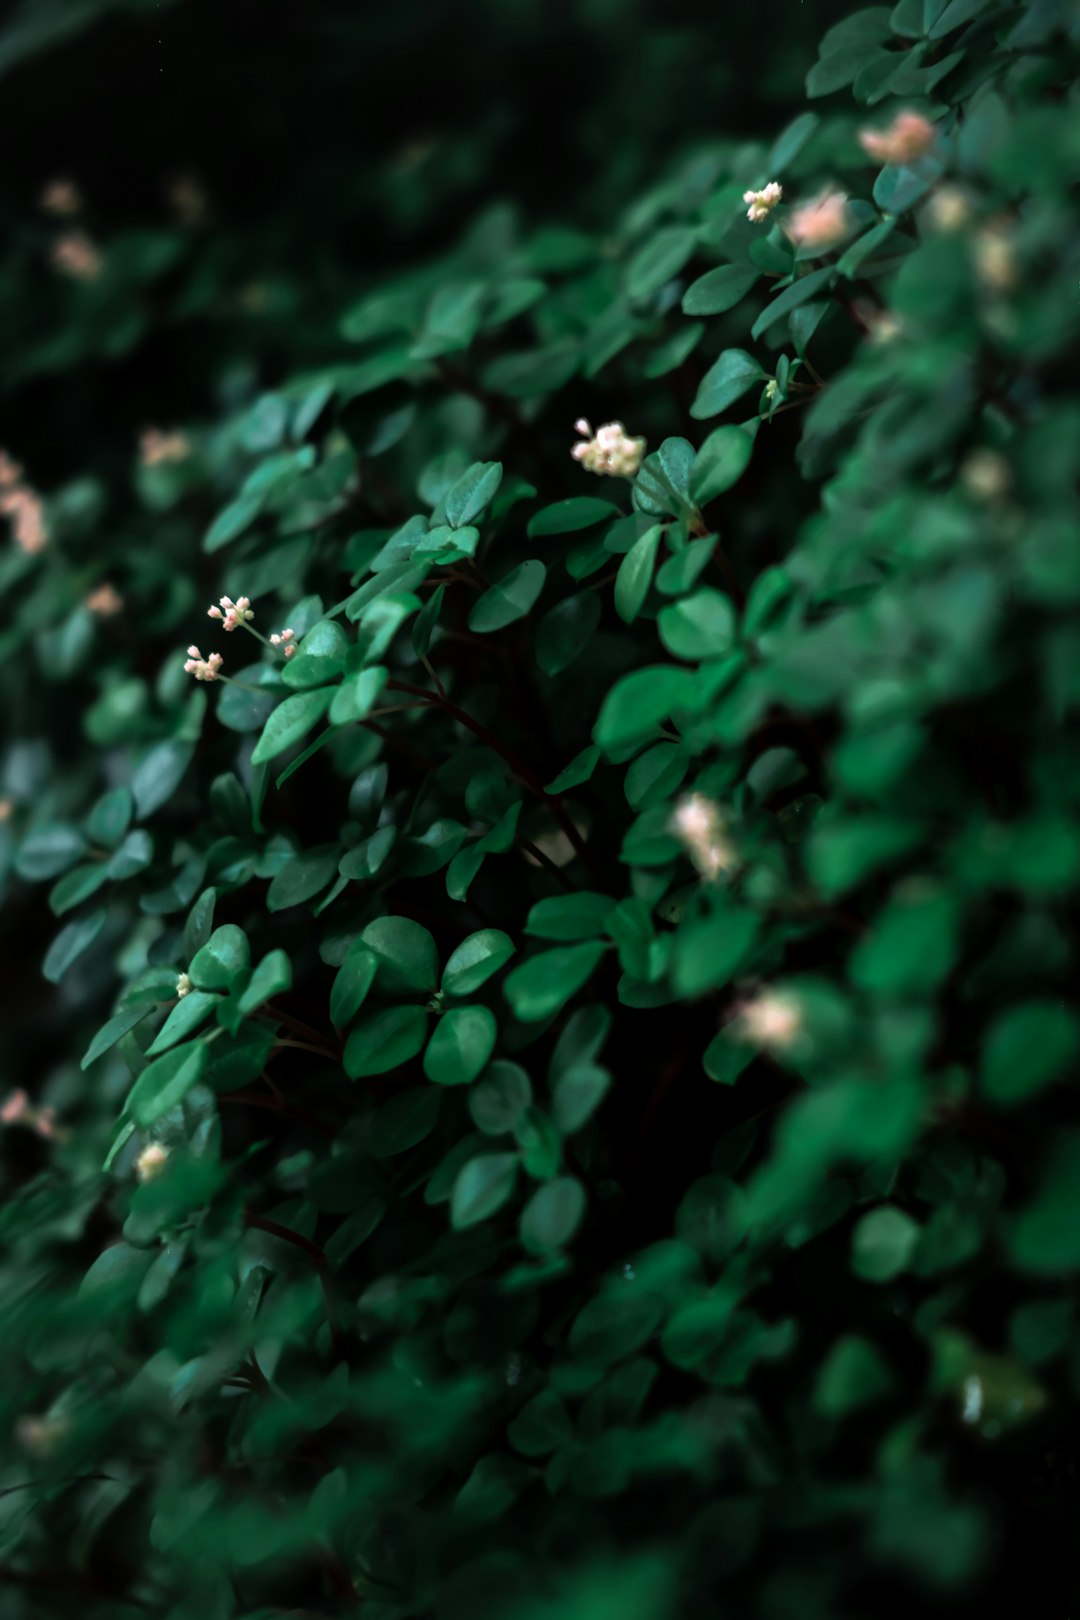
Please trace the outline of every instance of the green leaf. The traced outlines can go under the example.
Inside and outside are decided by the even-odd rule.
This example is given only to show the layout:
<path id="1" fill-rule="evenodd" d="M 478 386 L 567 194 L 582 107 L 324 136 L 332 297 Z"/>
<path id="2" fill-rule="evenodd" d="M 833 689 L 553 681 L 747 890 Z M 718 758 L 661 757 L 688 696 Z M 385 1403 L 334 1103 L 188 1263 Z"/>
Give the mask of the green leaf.
<path id="1" fill-rule="evenodd" d="M 345 1072 L 353 1079 L 386 1073 L 417 1056 L 424 1047 L 427 1034 L 428 1014 L 422 1007 L 402 1006 L 377 1013 L 356 1028 L 349 1037 L 344 1054 Z"/>
<path id="2" fill-rule="evenodd" d="M 671 715 L 692 706 L 694 701 L 694 678 L 689 671 L 661 665 L 644 668 L 622 678 L 607 694 L 593 732 L 596 743 L 609 755 L 639 738 L 646 737 Z"/>
<path id="3" fill-rule="evenodd" d="M 708 316 L 725 312 L 740 302 L 759 278 L 760 273 L 755 266 L 722 265 L 706 273 L 691 284 L 682 300 L 682 310 L 689 316 Z"/>
<path id="4" fill-rule="evenodd" d="M 31 831 L 24 839 L 14 863 L 17 874 L 28 881 L 36 882 L 56 877 L 70 867 L 85 854 L 88 846 L 86 839 L 77 828 L 64 824 L 51 824 Z"/>
<path id="5" fill-rule="evenodd" d="M 852 1239 L 852 1266 L 857 1275 L 871 1282 L 887 1282 L 907 1268 L 912 1258 L 920 1231 L 918 1224 L 897 1206 L 886 1204 L 864 1215 L 855 1227 Z"/>
<path id="6" fill-rule="evenodd" d="M 358 937 L 352 943 L 335 979 L 330 998 L 330 1019 L 335 1028 L 341 1028 L 350 1022 L 363 1003 L 374 981 L 378 965 L 378 958 Z"/>
<path id="7" fill-rule="evenodd" d="M 112 1016 L 95 1035 L 81 1061 L 80 1067 L 84 1071 L 154 1010 L 153 1002 L 145 1002 L 121 1009 Z"/>
<path id="8" fill-rule="evenodd" d="M 134 774 L 131 785 L 135 806 L 136 817 L 141 820 L 151 815 L 171 798 L 185 775 L 194 755 L 194 744 L 177 740 L 169 740 L 154 747 L 143 759 Z"/>
<path id="9" fill-rule="evenodd" d="M 533 558 L 521 563 L 481 595 L 469 613 L 468 628 L 475 633 L 486 634 L 503 628 L 527 615 L 542 591 L 546 575 L 545 565 Z"/>
<path id="10" fill-rule="evenodd" d="M 589 745 L 578 754 L 544 789 L 546 794 L 554 796 L 564 793 L 590 779 L 600 759 L 600 749 L 593 745 Z"/>
<path id="11" fill-rule="evenodd" d="M 614 899 L 602 894 L 582 891 L 552 897 L 539 901 L 531 907 L 525 926 L 525 932 L 536 937 L 561 941 L 575 941 L 603 936 L 605 923 L 615 904 Z"/>
<path id="12" fill-rule="evenodd" d="M 614 587 L 614 604 L 619 617 L 628 624 L 633 622 L 645 602 L 651 581 L 655 562 L 663 532 L 663 525 L 656 524 L 638 537 L 621 561 Z"/>
<path id="13" fill-rule="evenodd" d="M 480 1004 L 449 1009 L 437 1023 L 424 1055 L 424 1073 L 435 1083 L 445 1085 L 469 1084 L 484 1070 L 493 1049 L 497 1032 L 496 1022 L 491 1010 Z"/>
<path id="14" fill-rule="evenodd" d="M 742 907 L 727 905 L 705 917 L 683 923 L 676 937 L 672 971 L 675 988 L 680 996 L 695 996 L 726 985 L 747 962 L 757 942 L 761 927 L 759 914 Z"/>
<path id="15" fill-rule="evenodd" d="M 58 983 L 68 970 L 91 946 L 105 924 L 107 913 L 103 907 L 70 923 L 55 937 L 46 954 L 42 970 L 45 978 L 52 983 Z"/>
<path id="16" fill-rule="evenodd" d="M 581 531 L 620 515 L 620 508 L 610 501 L 594 496 L 580 496 L 562 500 L 542 508 L 529 522 L 527 532 L 530 538 L 549 536 Z"/>
<path id="17" fill-rule="evenodd" d="M 182 1101 L 200 1080 L 207 1063 L 208 1049 L 204 1041 L 200 1040 L 176 1048 L 149 1064 L 137 1080 L 125 1104 L 125 1113 L 145 1130 Z"/>
<path id="18" fill-rule="evenodd" d="M 753 355 L 737 349 L 732 349 L 724 352 L 702 379 L 689 414 L 697 420 L 707 419 L 725 410 L 751 388 L 766 378 L 767 374 Z"/>
<path id="19" fill-rule="evenodd" d="M 251 524 L 260 513 L 265 499 L 264 493 L 257 491 L 249 494 L 243 494 L 220 511 L 204 535 L 202 546 L 203 552 L 212 553 L 221 549 L 239 537 Z"/>
<path id="20" fill-rule="evenodd" d="M 511 971 L 504 984 L 504 993 L 516 1017 L 523 1022 L 534 1022 L 550 1017 L 584 986 L 598 965 L 607 948 L 605 942 L 589 942 L 543 952 L 527 960 Z"/>
<path id="21" fill-rule="evenodd" d="M 177 1001 L 151 1045 L 147 1049 L 147 1056 L 154 1057 L 184 1041 L 206 1020 L 221 1002 L 218 995 L 197 990 L 193 990 Z"/>
<path id="22" fill-rule="evenodd" d="M 535 1191 L 523 1210 L 520 1223 L 520 1232 L 523 1245 L 533 1253 L 542 1253 L 563 1247 L 574 1235 L 583 1217 L 586 1205 L 585 1189 L 575 1177 L 561 1176 L 552 1179 Z"/>
<path id="23" fill-rule="evenodd" d="M 516 1153 L 478 1155 L 465 1164 L 455 1180 L 451 1197 L 451 1222 L 455 1229 L 466 1228 L 486 1219 L 498 1211 L 512 1195 L 518 1171 L 518 1157 Z"/>
<path id="24" fill-rule="evenodd" d="M 442 1104 L 441 1095 L 429 1087 L 422 1086 L 409 1088 L 391 1097 L 380 1106 L 372 1123 L 371 1134 L 371 1148 L 377 1158 L 393 1157 L 412 1148 L 429 1136 L 437 1124 Z"/>
<path id="25" fill-rule="evenodd" d="M 781 176 L 802 150 L 814 133 L 820 122 L 818 114 L 807 110 L 795 117 L 778 136 L 763 166 L 763 172 L 770 177 Z"/>
<path id="26" fill-rule="evenodd" d="M 361 942 L 376 958 L 379 988 L 385 993 L 396 994 L 434 991 L 438 982 L 438 955 L 434 939 L 427 929 L 409 918 L 386 916 L 373 920 L 361 933 Z"/>
<path id="27" fill-rule="evenodd" d="M 266 904 L 269 912 L 277 912 L 305 902 L 324 890 L 337 874 L 341 851 L 339 844 L 330 844 L 303 851 L 286 861 L 276 873 L 267 891 Z"/>
<path id="28" fill-rule="evenodd" d="M 270 715 L 251 756 L 253 765 L 272 759 L 301 739 L 328 709 L 333 695 L 331 687 L 297 693 L 285 699 Z"/>
<path id="29" fill-rule="evenodd" d="M 503 1060 L 494 1060 L 489 1066 L 483 1077 L 469 1092 L 469 1112 L 478 1129 L 486 1135 L 496 1136 L 514 1131 L 532 1104 L 532 1090 L 528 1075 L 519 1065 Z"/>
<path id="30" fill-rule="evenodd" d="M 250 964 L 250 951 L 247 939 L 242 929 L 233 924 L 225 924 L 214 931 L 207 943 L 194 956 L 188 970 L 193 983 L 198 990 L 228 991 L 239 975 L 247 970 Z"/>
<path id="31" fill-rule="evenodd" d="M 589 1063 L 582 1062 L 573 1065 L 560 1075 L 554 1086 L 553 1105 L 554 1120 L 560 1132 L 569 1135 L 582 1128 L 592 1116 L 610 1089 L 612 1082 L 611 1074 L 604 1069 Z"/>
<path id="32" fill-rule="evenodd" d="M 457 946 L 447 962 L 443 972 L 441 989 L 444 994 L 459 997 L 473 994 L 515 954 L 515 946 L 509 936 L 500 930 L 488 928 L 471 934 Z"/>
<path id="33" fill-rule="evenodd" d="M 143 871 L 153 859 L 154 848 L 150 834 L 143 829 L 137 829 L 128 833 L 107 864 L 106 870 L 109 880 L 123 881 Z"/>
<path id="34" fill-rule="evenodd" d="M 284 950 L 276 949 L 267 954 L 255 969 L 247 986 L 241 995 L 239 1003 L 239 1012 L 246 1018 L 274 996 L 290 989 L 292 984 L 292 972 L 290 960 Z"/>
<path id="35" fill-rule="evenodd" d="M 346 677 L 333 693 L 329 714 L 331 726 L 340 726 L 363 719 L 373 708 L 389 676 L 387 668 L 380 665 L 374 665 Z"/>
<path id="36" fill-rule="evenodd" d="M 777 321 L 810 300 L 833 280 L 837 272 L 834 266 L 826 266 L 802 276 L 778 295 L 758 317 L 751 329 L 751 336 L 758 338 Z"/>
<path id="37" fill-rule="evenodd" d="M 981 1085 L 987 1096 L 1000 1105 L 1016 1105 L 1046 1089 L 1059 1075 L 1073 1070 L 1080 1048 L 1080 1021 L 1070 1009 L 1060 1003 L 1038 999 L 1007 1009 L 996 1017 L 987 1034 L 982 1053 Z"/>
<path id="38" fill-rule="evenodd" d="M 721 426 L 710 434 L 697 453 L 691 474 L 690 492 L 697 505 L 704 505 L 733 486 L 741 476 L 750 462 L 754 444 L 753 438 L 741 427 L 729 424 Z"/>
<path id="39" fill-rule="evenodd" d="M 540 1457 L 555 1452 L 574 1439 L 574 1427 L 563 1400 L 554 1390 L 545 1389 L 524 1405 L 507 1428 L 508 1438 L 516 1450 L 529 1457 Z"/>
<path id="40" fill-rule="evenodd" d="M 721 657 L 733 648 L 736 632 L 735 610 L 729 599 L 718 591 L 705 588 L 662 609 L 657 620 L 661 641 L 674 657 L 694 661 Z"/>
<path id="41" fill-rule="evenodd" d="M 503 477 L 503 468 L 500 462 L 475 463 L 454 483 L 443 499 L 442 504 L 446 522 L 454 529 L 474 524 L 491 503 L 498 491 Z"/>
<path id="42" fill-rule="evenodd" d="M 212 928 L 217 895 L 216 889 L 212 887 L 204 890 L 192 907 L 184 927 L 183 936 L 183 951 L 184 959 L 189 960 L 208 941 Z"/>
<path id="43" fill-rule="evenodd" d="M 445 585 L 439 585 L 435 591 L 431 593 L 423 608 L 414 621 L 412 629 L 412 637 L 413 647 L 418 657 L 424 658 L 428 653 L 433 632 L 438 621 L 446 591 Z M 332 704 L 330 719 L 335 721 L 334 708 Z"/>
<path id="44" fill-rule="evenodd" d="M 847 1335 L 836 1342 L 820 1369 L 812 1398 L 813 1409 L 830 1418 L 841 1418 L 874 1402 L 891 1391 L 894 1381 L 887 1364 L 871 1341 L 859 1335 Z"/>
<path id="45" fill-rule="evenodd" d="M 697 233 L 694 229 L 678 226 L 663 227 L 639 249 L 629 264 L 627 272 L 627 292 L 633 300 L 643 300 L 650 297 L 679 272 L 693 255 L 697 245 Z"/>
<path id="46" fill-rule="evenodd" d="M 553 676 L 571 665 L 584 651 L 598 627 L 601 615 L 599 594 L 591 589 L 564 598 L 546 614 L 537 627 L 534 646 L 536 660 L 546 675 Z"/>
<path id="47" fill-rule="evenodd" d="M 49 907 L 56 916 L 62 915 L 93 895 L 108 880 L 109 874 L 105 865 L 99 862 L 77 867 L 58 880 L 49 894 Z"/>
<path id="48" fill-rule="evenodd" d="M 119 787 L 105 794 L 98 800 L 87 817 L 86 824 L 87 835 L 92 843 L 111 850 L 118 847 L 128 830 L 133 814 L 133 802 L 131 793 L 126 787 Z"/>

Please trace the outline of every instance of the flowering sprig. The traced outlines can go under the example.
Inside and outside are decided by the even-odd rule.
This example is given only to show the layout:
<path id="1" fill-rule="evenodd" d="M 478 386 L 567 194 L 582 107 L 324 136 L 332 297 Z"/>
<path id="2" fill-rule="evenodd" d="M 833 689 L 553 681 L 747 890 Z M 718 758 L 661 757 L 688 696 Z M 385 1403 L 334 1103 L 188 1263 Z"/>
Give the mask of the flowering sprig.
<path id="1" fill-rule="evenodd" d="M 803 1033 L 804 1017 L 801 1003 L 790 994 L 768 988 L 760 991 L 742 1004 L 730 1028 L 737 1039 L 757 1045 L 767 1051 L 788 1051 L 799 1041 Z"/>
<path id="2" fill-rule="evenodd" d="M 138 1179 L 144 1183 L 154 1179 L 162 1173 L 169 1158 L 169 1149 L 160 1143 L 152 1142 L 142 1149 L 135 1163 L 135 1172 Z"/>
<path id="3" fill-rule="evenodd" d="M 799 247 L 814 251 L 825 251 L 845 237 L 852 227 L 846 195 L 838 191 L 825 191 L 793 212 L 784 227 L 792 241 Z"/>
<path id="4" fill-rule="evenodd" d="M 0 512 L 11 520 L 13 538 L 22 551 L 28 555 L 34 555 L 44 548 L 48 539 L 44 515 L 44 504 L 40 496 L 23 479 L 21 466 L 4 451 L 0 449 Z"/>
<path id="5" fill-rule="evenodd" d="M 242 596 L 235 601 L 224 595 L 220 600 L 220 605 L 211 605 L 207 612 L 209 617 L 223 621 L 223 629 L 229 633 L 239 626 L 246 628 L 255 616 L 248 597 Z"/>
<path id="6" fill-rule="evenodd" d="M 859 131 L 858 138 L 860 144 L 869 157 L 884 164 L 906 165 L 917 161 L 930 151 L 934 143 L 935 133 L 933 124 L 923 116 L 909 110 L 898 113 L 887 128 L 881 131 L 866 129 Z"/>
<path id="7" fill-rule="evenodd" d="M 782 197 L 782 187 L 777 181 L 772 181 L 760 190 L 749 189 L 744 193 L 743 201 L 748 204 L 747 219 L 753 223 L 760 223 L 768 218 Z"/>
<path id="8" fill-rule="evenodd" d="M 287 659 L 292 657 L 297 649 L 294 638 L 294 630 L 290 627 L 286 627 L 280 632 L 273 632 L 269 638 L 270 645 L 281 650 L 283 656 Z"/>
<path id="9" fill-rule="evenodd" d="M 633 478 L 639 470 L 646 448 L 646 439 L 628 436 L 623 424 L 619 421 L 603 424 L 594 434 L 588 419 L 580 418 L 575 424 L 575 429 L 585 442 L 572 446 L 571 455 L 589 471 L 597 475 Z"/>

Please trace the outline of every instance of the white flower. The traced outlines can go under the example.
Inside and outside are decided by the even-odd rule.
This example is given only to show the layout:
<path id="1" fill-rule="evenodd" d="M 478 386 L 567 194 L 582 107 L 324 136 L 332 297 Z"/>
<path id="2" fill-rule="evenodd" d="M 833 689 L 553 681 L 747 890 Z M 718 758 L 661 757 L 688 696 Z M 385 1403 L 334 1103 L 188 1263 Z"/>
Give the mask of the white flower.
<path id="1" fill-rule="evenodd" d="M 141 1182 L 146 1182 L 155 1178 L 161 1174 L 169 1157 L 169 1150 L 161 1143 L 149 1143 L 137 1157 L 135 1168 L 136 1175 Z"/>
<path id="2" fill-rule="evenodd" d="M 76 280 L 91 281 L 98 279 L 102 273 L 103 261 L 100 251 L 84 231 L 69 231 L 55 242 L 50 256 L 53 267 L 62 274 Z"/>
<path id="3" fill-rule="evenodd" d="M 193 987 L 192 981 L 188 973 L 182 972 L 178 977 L 176 983 L 175 992 L 178 998 L 182 998 L 190 993 Z"/>
<path id="4" fill-rule="evenodd" d="M 208 610 L 208 616 L 223 621 L 223 627 L 227 633 L 238 627 L 254 619 L 254 614 L 247 596 L 242 596 L 234 601 L 226 595 L 220 599 L 220 606 L 211 606 Z"/>
<path id="5" fill-rule="evenodd" d="M 219 671 L 223 663 L 223 656 L 218 653 L 212 653 L 205 661 L 196 645 L 188 647 L 188 658 L 184 665 L 184 670 L 195 677 L 197 681 L 213 681 L 219 678 Z"/>
<path id="6" fill-rule="evenodd" d="M 39 205 L 44 211 L 59 215 L 75 215 L 82 209 L 82 198 L 75 183 L 69 178 L 55 178 L 46 185 L 39 200 Z"/>
<path id="7" fill-rule="evenodd" d="M 695 792 L 685 796 L 678 803 L 672 818 L 672 831 L 684 847 L 700 873 L 710 881 L 739 864 L 736 851 L 725 835 L 725 817 L 720 807 L 702 794 Z"/>
<path id="8" fill-rule="evenodd" d="M 571 455 L 587 469 L 598 475 L 617 476 L 633 478 L 638 471 L 646 448 L 646 439 L 630 437 L 621 422 L 612 422 L 601 426 L 594 435 L 588 420 L 581 417 L 575 424 L 575 429 L 586 442 L 572 446 Z"/>
<path id="9" fill-rule="evenodd" d="M 292 628 L 286 627 L 280 633 L 276 632 L 272 634 L 269 639 L 271 645 L 280 649 L 286 659 L 292 657 L 296 650 L 294 638 L 294 632 Z"/>
<path id="10" fill-rule="evenodd" d="M 1010 470 L 1008 462 L 1000 453 L 988 448 L 977 448 L 969 454 L 960 468 L 960 479 L 967 490 L 976 500 L 991 501 L 1002 498 L 1008 491 L 1010 483 Z"/>
<path id="11" fill-rule="evenodd" d="M 771 990 L 765 990 L 743 1005 L 735 1021 L 734 1032 L 738 1037 L 768 1049 L 783 1050 L 790 1048 L 802 1033 L 803 1021 L 802 1008 L 793 996 Z"/>
<path id="12" fill-rule="evenodd" d="M 949 233 L 961 230 L 970 219 L 972 214 L 971 200 L 963 189 L 954 185 L 942 185 L 933 192 L 926 205 L 926 217 L 933 228 Z"/>
<path id="13" fill-rule="evenodd" d="M 746 190 L 742 200 L 749 205 L 747 219 L 755 224 L 766 220 L 782 197 L 782 186 L 773 180 L 760 190 Z"/>

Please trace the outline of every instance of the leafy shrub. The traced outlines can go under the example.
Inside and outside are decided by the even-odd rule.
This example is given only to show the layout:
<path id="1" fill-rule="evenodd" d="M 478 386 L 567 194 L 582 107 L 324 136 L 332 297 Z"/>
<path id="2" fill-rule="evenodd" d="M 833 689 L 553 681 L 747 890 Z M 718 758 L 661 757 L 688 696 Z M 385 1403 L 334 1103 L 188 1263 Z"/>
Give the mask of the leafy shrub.
<path id="1" fill-rule="evenodd" d="M 70 187 L 8 251 L 11 397 L 51 412 L 0 464 L 10 741 L 0 831 L 14 985 L 5 1160 L 3 1579 L 12 1616 L 417 1615 L 854 1617 L 983 1610 L 990 1595 L 1063 1617 L 1078 1597 L 1064 1549 L 1077 1511 L 1075 1301 L 1080 1242 L 1074 905 L 1080 867 L 1077 305 L 1078 17 L 1060 0 L 899 0 L 832 26 L 789 117 L 765 138 L 700 141 L 651 182 L 604 137 L 611 183 L 545 212 L 485 203 L 464 229 L 439 211 L 484 174 L 482 152 L 383 154 L 363 184 L 397 211 L 382 275 L 325 264 L 317 235 L 306 282 L 291 221 L 222 223 L 190 179 L 173 196 L 181 223 L 101 230 Z M 170 360 L 134 457 L 129 392 L 88 443 L 33 458 L 22 446 L 93 415 L 77 387 L 161 343 Z M 49 44 L 59 13 L 26 5 L 0 46 L 0 69 Z M 660 29 L 614 43 L 616 67 L 667 49 Z M 595 104 L 630 120 L 614 69 Z M 44 251 L 54 266 L 44 294 L 27 270 Z M 595 8 L 596 45 L 620 8 Z"/>

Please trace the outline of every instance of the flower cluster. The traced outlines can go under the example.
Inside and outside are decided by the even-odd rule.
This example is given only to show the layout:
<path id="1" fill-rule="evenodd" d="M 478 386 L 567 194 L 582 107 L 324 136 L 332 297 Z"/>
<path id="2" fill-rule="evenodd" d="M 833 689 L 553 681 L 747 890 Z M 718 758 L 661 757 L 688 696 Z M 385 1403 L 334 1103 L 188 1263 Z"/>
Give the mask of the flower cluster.
<path id="1" fill-rule="evenodd" d="M 41 497 L 23 481 L 21 467 L 5 452 L 0 449 L 0 512 L 11 520 L 14 540 L 27 555 L 37 554 L 45 547 L 48 538 L 44 520 L 44 509 Z"/>
<path id="2" fill-rule="evenodd" d="M 747 215 L 748 220 L 757 224 L 768 218 L 782 197 L 782 186 L 773 180 L 760 190 L 746 190 L 742 200 L 749 205 Z"/>
<path id="3" fill-rule="evenodd" d="M 161 1143 L 149 1143 L 141 1152 L 136 1160 L 135 1171 L 137 1178 L 142 1182 L 150 1181 L 161 1174 L 169 1157 L 169 1150 Z"/>
<path id="4" fill-rule="evenodd" d="M 53 267 L 60 273 L 72 279 L 87 282 L 97 280 L 102 273 L 103 261 L 101 252 L 84 231 L 69 231 L 62 236 L 54 243 L 50 257 Z"/>
<path id="5" fill-rule="evenodd" d="M 676 806 L 672 821 L 672 831 L 682 844 L 702 876 L 711 881 L 737 866 L 737 855 L 733 845 L 725 835 L 725 818 L 719 806 L 702 794 L 695 792 L 683 797 Z"/>
<path id="6" fill-rule="evenodd" d="M 865 129 L 859 132 L 858 141 L 869 157 L 883 164 L 905 165 L 915 162 L 929 152 L 934 142 L 934 125 L 922 115 L 909 111 L 901 111 L 884 131 Z"/>
<path id="7" fill-rule="evenodd" d="M 80 212 L 83 205 L 81 195 L 74 181 L 66 177 L 56 177 L 45 185 L 39 200 L 39 205 L 43 211 L 60 216 L 71 216 Z"/>
<path id="8" fill-rule="evenodd" d="M 35 1108 L 24 1090 L 18 1089 L 11 1092 L 0 1107 L 0 1125 L 22 1125 L 34 1131 L 45 1140 L 60 1137 L 56 1122 L 55 1109 L 50 1106 Z"/>
<path id="9" fill-rule="evenodd" d="M 768 1051 L 789 1050 L 801 1036 L 803 1025 L 802 1007 L 792 995 L 766 988 L 741 1005 L 733 1023 L 733 1033 L 740 1039 L 757 1045 Z"/>
<path id="10" fill-rule="evenodd" d="M 179 461 L 187 458 L 191 452 L 190 441 L 181 430 L 163 431 L 151 426 L 143 429 L 140 435 L 140 458 L 143 465 L 149 467 Z"/>
<path id="11" fill-rule="evenodd" d="M 124 606 L 123 598 L 110 582 L 103 582 L 88 594 L 85 604 L 89 611 L 100 617 L 111 617 L 121 612 Z"/>
<path id="12" fill-rule="evenodd" d="M 223 627 L 226 632 L 231 632 L 240 625 L 244 625 L 254 619 L 254 612 L 247 597 L 242 595 L 235 602 L 227 596 L 220 598 L 220 605 L 212 605 L 208 610 L 208 616 L 223 621 Z"/>
<path id="13" fill-rule="evenodd" d="M 222 654 L 212 653 L 205 660 L 197 646 L 191 645 L 188 649 L 188 657 L 184 665 L 185 672 L 194 676 L 197 681 L 214 681 L 218 679 L 223 660 Z"/>
<path id="14" fill-rule="evenodd" d="M 582 417 L 575 424 L 575 429 L 585 442 L 573 446 L 570 454 L 588 470 L 596 474 L 632 478 L 637 474 L 646 448 L 646 439 L 629 437 L 622 422 L 613 422 L 602 425 L 594 434 L 588 421 Z"/>
<path id="15" fill-rule="evenodd" d="M 846 194 L 836 191 L 825 191 L 793 212 L 785 226 L 787 233 L 797 246 L 817 251 L 827 250 L 848 234 L 851 226 Z"/>
<path id="16" fill-rule="evenodd" d="M 183 971 L 177 978 L 175 990 L 178 998 L 182 998 L 191 992 L 193 985 L 189 974 Z"/>
<path id="17" fill-rule="evenodd" d="M 273 632 L 269 638 L 270 645 L 280 649 L 286 659 L 292 657 L 296 650 L 296 646 L 294 638 L 294 629 L 287 627 L 280 632 Z"/>

